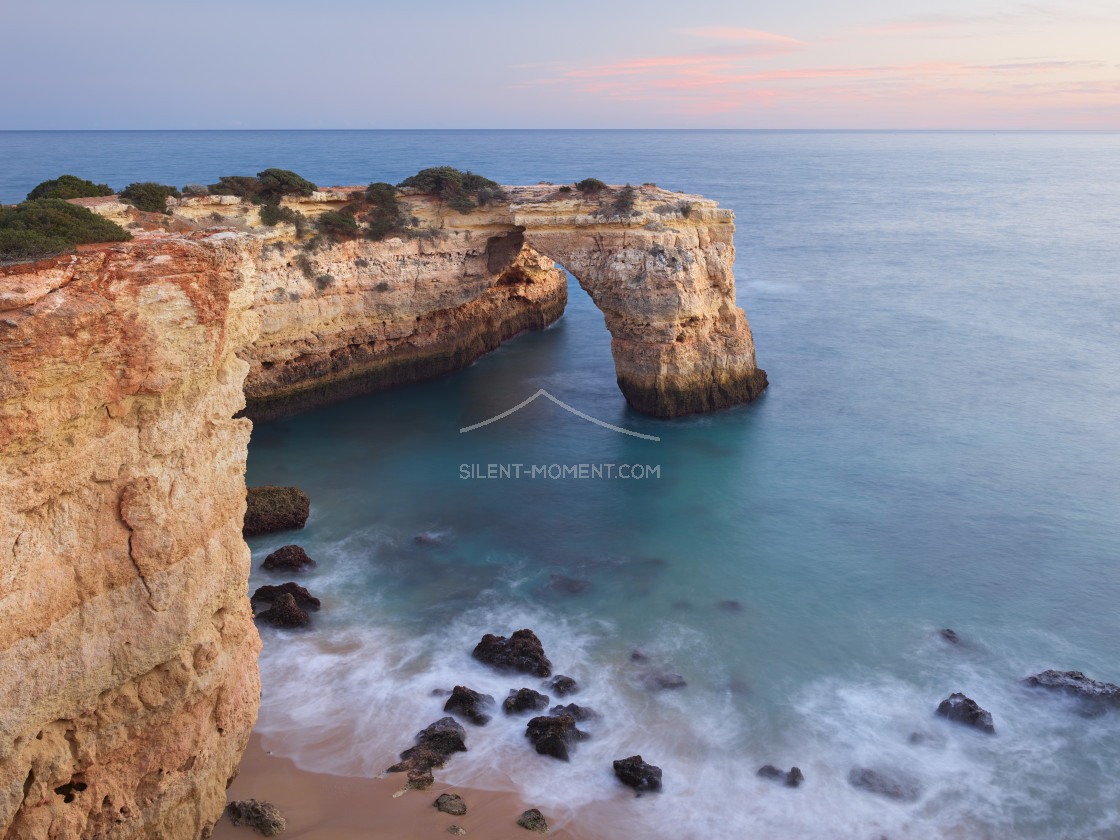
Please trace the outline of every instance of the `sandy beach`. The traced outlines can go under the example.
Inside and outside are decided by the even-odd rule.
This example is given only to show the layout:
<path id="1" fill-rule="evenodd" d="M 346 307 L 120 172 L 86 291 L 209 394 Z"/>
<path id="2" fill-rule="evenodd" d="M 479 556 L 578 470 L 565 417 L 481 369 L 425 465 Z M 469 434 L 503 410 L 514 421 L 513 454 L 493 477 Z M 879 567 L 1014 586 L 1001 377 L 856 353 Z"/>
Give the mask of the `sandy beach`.
<path id="1" fill-rule="evenodd" d="M 405 780 L 402 773 L 373 779 L 312 773 L 298 769 L 292 760 L 271 754 L 261 736 L 254 732 L 240 764 L 240 774 L 228 790 L 229 801 L 254 798 L 275 803 L 287 820 L 286 840 L 379 840 L 391 838 L 449 838 L 448 827 L 458 824 L 467 835 L 494 840 L 525 840 L 534 835 L 516 824 L 517 817 L 533 803 L 523 803 L 513 793 L 465 789 L 441 784 L 438 769 L 432 790 L 399 793 Z M 469 811 L 463 816 L 452 816 L 438 811 L 432 804 L 444 792 L 457 793 L 464 798 Z M 233 827 L 224 818 L 214 827 L 213 840 L 246 840 L 262 836 L 247 827 Z M 552 827 L 548 836 L 562 840 L 593 840 L 594 835 L 573 832 L 575 825 Z"/>

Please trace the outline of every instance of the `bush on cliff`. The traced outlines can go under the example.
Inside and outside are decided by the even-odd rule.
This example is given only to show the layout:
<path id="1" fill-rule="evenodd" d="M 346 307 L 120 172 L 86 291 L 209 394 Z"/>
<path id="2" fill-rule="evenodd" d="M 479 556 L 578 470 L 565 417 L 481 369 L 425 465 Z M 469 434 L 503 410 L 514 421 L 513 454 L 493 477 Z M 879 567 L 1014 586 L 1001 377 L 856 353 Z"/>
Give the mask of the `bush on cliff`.
<path id="1" fill-rule="evenodd" d="M 575 184 L 576 189 L 586 195 L 597 195 L 603 190 L 607 188 L 607 184 L 599 179 L 593 178 L 587 178 Z"/>
<path id="2" fill-rule="evenodd" d="M 635 204 L 636 192 L 629 183 L 617 193 L 614 201 L 611 206 L 612 212 L 619 215 L 631 215 Z"/>
<path id="3" fill-rule="evenodd" d="M 305 215 L 289 207 L 283 207 L 278 204 L 264 204 L 260 211 L 260 217 L 262 224 L 272 227 L 281 222 L 291 223 L 295 226 L 297 236 L 302 236 L 308 228 L 308 221 Z"/>
<path id="4" fill-rule="evenodd" d="M 126 200 L 141 210 L 149 212 L 158 212 L 170 215 L 170 211 L 167 207 L 166 201 L 168 197 L 180 198 L 181 194 L 177 188 L 152 182 L 138 182 L 127 185 L 119 194 L 120 198 Z"/>
<path id="5" fill-rule="evenodd" d="M 208 192 L 213 195 L 229 195 L 234 196 L 257 203 L 261 202 L 260 194 L 262 189 L 259 179 L 252 176 L 220 176 L 219 183 L 208 185 Z"/>
<path id="6" fill-rule="evenodd" d="M 449 207 L 465 214 L 469 212 L 477 206 L 470 198 L 470 193 L 486 189 L 489 201 L 498 195 L 505 196 L 496 182 L 466 170 L 465 172 L 449 166 L 426 168 L 401 182 L 398 187 L 415 188 L 426 194 L 435 195 L 447 203 Z"/>
<path id="7" fill-rule="evenodd" d="M 395 187 L 385 182 L 372 182 L 366 190 L 363 201 L 365 208 L 364 218 L 368 225 L 367 235 L 371 240 L 378 241 L 391 231 L 404 225 Z"/>
<path id="8" fill-rule="evenodd" d="M 118 225 L 84 208 L 59 199 L 28 200 L 12 208 L 0 208 L 0 259 L 7 260 L 32 258 L 73 252 L 78 244 L 125 241 L 132 239 L 130 234 Z"/>
<path id="9" fill-rule="evenodd" d="M 39 183 L 27 196 L 28 201 L 46 198 L 66 199 L 109 196 L 114 194 L 113 190 L 106 184 L 98 184 L 69 174 Z"/>
<path id="10" fill-rule="evenodd" d="M 292 195 L 309 196 L 318 188 L 315 184 L 288 170 L 270 168 L 256 174 L 260 185 L 260 196 L 265 203 L 278 203 L 282 197 Z"/>
<path id="11" fill-rule="evenodd" d="M 361 231 L 352 210 L 348 207 L 338 211 L 327 211 L 321 214 L 316 221 L 317 230 L 326 238 L 337 241 L 343 241 L 355 239 L 361 235 Z"/>

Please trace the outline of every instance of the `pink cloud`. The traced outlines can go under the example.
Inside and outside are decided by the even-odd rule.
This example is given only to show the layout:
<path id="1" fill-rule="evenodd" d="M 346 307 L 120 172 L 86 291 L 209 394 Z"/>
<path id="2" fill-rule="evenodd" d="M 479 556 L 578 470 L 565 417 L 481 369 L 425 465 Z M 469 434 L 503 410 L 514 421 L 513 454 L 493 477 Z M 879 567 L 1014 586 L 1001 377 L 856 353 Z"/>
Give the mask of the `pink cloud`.
<path id="1" fill-rule="evenodd" d="M 799 45 L 807 45 L 804 41 L 781 35 L 760 30 L 722 26 L 710 26 L 680 30 L 686 33 L 714 39 L 742 41 L 773 41 Z"/>

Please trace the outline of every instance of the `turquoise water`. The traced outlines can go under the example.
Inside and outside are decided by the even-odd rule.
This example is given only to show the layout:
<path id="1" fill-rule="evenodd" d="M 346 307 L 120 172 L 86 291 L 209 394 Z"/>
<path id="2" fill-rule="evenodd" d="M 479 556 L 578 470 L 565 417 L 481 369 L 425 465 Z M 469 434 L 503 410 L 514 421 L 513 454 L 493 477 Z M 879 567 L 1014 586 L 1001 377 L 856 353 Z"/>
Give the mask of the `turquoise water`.
<path id="1" fill-rule="evenodd" d="M 180 183 L 286 165 L 322 184 L 399 179 L 423 166 L 450 163 L 511 183 L 598 177 L 700 192 L 737 211 L 737 287 L 772 385 L 757 403 L 708 416 L 661 422 L 631 412 L 617 390 L 603 318 L 573 281 L 567 314 L 549 330 L 520 337 L 461 373 L 256 426 L 250 450 L 248 482 L 300 485 L 314 500 L 304 532 L 250 540 L 255 560 L 293 539 L 320 562 L 303 582 L 325 601 L 311 634 L 263 632 L 261 732 L 307 768 L 377 774 L 443 706 L 430 691 L 463 683 L 498 696 L 534 682 L 491 674 L 468 657 L 481 634 L 534 627 L 558 669 L 586 685 L 575 699 L 604 713 L 567 766 L 531 753 L 518 722 L 502 719 L 467 734 L 470 749 L 436 776 L 453 784 L 510 788 L 571 826 L 598 803 L 597 828 L 611 836 L 702 837 L 1114 838 L 1120 835 L 1120 713 L 1089 719 L 1017 687 L 1018 678 L 1053 666 L 1120 683 L 1120 294 L 1120 133 L 455 132 L 151 133 L 1 134 L 0 200 L 15 200 L 41 179 L 67 171 L 116 185 L 146 178 Z M 638 464 L 658 471 L 642 479 L 462 480 L 462 464 Z M 885 801 L 847 785 L 852 766 L 903 769 L 923 785 L 917 803 Z M 613 781 L 609 761 L 638 752 L 665 770 L 665 794 L 635 800 Z M 937 721 L 932 710 L 953 691 L 963 691 L 994 714 L 994 739 Z M 459 430 L 506 410 L 542 388 L 597 419 L 661 439 L 641 440 L 591 425 L 541 399 L 509 418 L 462 435 Z M 685 689 L 648 693 L 634 649 L 687 680 Z M 808 781 L 794 792 L 754 778 L 760 764 L 800 765 Z M 581 595 L 549 588 L 551 574 L 589 582 Z M 956 648 L 938 638 L 937 628 L 954 627 L 964 642 Z M 915 730 L 935 736 L 919 747 L 908 742 Z M 277 581 L 255 570 L 249 586 Z"/>

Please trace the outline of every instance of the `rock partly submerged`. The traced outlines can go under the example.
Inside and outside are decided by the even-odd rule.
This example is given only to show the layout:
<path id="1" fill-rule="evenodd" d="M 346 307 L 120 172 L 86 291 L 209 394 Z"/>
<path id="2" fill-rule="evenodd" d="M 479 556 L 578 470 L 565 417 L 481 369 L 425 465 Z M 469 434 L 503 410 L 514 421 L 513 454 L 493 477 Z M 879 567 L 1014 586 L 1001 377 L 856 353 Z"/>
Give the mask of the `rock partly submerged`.
<path id="1" fill-rule="evenodd" d="M 975 701 L 961 693 L 957 692 L 952 694 L 940 703 L 936 710 L 937 714 L 951 721 L 966 725 L 989 734 L 996 734 L 991 713 L 978 705 Z"/>
<path id="2" fill-rule="evenodd" d="M 632 788 L 639 793 L 650 791 L 658 791 L 662 789 L 662 769 L 644 761 L 641 755 L 635 755 L 623 759 L 615 760 L 613 766 L 616 777 L 624 784 Z"/>
<path id="3" fill-rule="evenodd" d="M 918 780 L 906 773 L 894 770 L 884 770 L 863 767 L 851 769 L 847 780 L 852 786 L 896 801 L 907 802 L 917 801 L 921 797 L 922 787 Z"/>
<path id="4" fill-rule="evenodd" d="M 489 722 L 491 717 L 487 710 L 494 709 L 495 701 L 491 695 L 481 693 L 464 686 L 456 685 L 444 706 L 444 711 L 463 716 L 473 724 L 477 726 L 482 726 Z"/>
<path id="5" fill-rule="evenodd" d="M 1059 671 L 1051 669 L 1025 678 L 1020 682 L 1027 687 L 1042 689 L 1079 701 L 1079 712 L 1087 716 L 1097 716 L 1111 709 L 1120 708 L 1120 686 L 1090 678 L 1080 671 Z"/>
<path id="6" fill-rule="evenodd" d="M 575 718 L 570 715 L 549 716 L 533 717 L 527 725 L 525 734 L 539 754 L 546 755 L 565 761 L 569 760 L 570 748 L 580 741 L 586 739 L 589 735 L 577 728 Z"/>
<path id="7" fill-rule="evenodd" d="M 517 690 L 510 690 L 510 694 L 503 702 L 503 711 L 508 715 L 524 713 L 546 709 L 550 701 L 549 697 L 529 688 L 522 688 Z"/>
<path id="8" fill-rule="evenodd" d="M 292 572 L 297 573 L 316 566 L 316 561 L 309 557 L 304 549 L 297 545 L 286 545 L 268 554 L 261 566 L 261 570 Z"/>
<path id="9" fill-rule="evenodd" d="M 320 599 L 315 597 L 304 587 L 294 582 L 287 582 L 279 585 L 265 585 L 257 588 L 251 597 L 251 603 L 255 608 L 262 604 L 274 602 L 280 595 L 287 594 L 291 595 L 299 607 L 304 610 L 318 611 L 321 606 Z"/>
<path id="10" fill-rule="evenodd" d="M 529 629 L 516 630 L 509 638 L 489 634 L 484 635 L 472 653 L 473 657 L 500 670 L 524 673 L 543 678 L 551 676 L 552 663 L 544 654 L 543 645 L 533 631 Z"/>
<path id="11" fill-rule="evenodd" d="M 783 771 L 771 764 L 766 764 L 758 770 L 756 775 L 760 777 L 784 783 L 788 787 L 798 787 L 804 779 L 803 774 L 799 767 L 793 766 L 789 772 Z"/>
<path id="12" fill-rule="evenodd" d="M 310 622 L 310 617 L 297 603 L 293 595 L 285 592 L 279 595 L 273 600 L 269 609 L 258 613 L 254 616 L 255 619 L 279 628 L 290 629 L 309 626 Z"/>
<path id="13" fill-rule="evenodd" d="M 309 515 L 310 503 L 308 496 L 298 488 L 267 485 L 247 488 L 247 506 L 244 520 L 243 533 L 245 537 L 303 528 Z"/>
<path id="14" fill-rule="evenodd" d="M 400 761 L 386 769 L 389 773 L 405 772 L 410 788 L 422 790 L 429 789 L 434 781 L 432 770 L 444 766 L 451 755 L 457 752 L 466 751 L 465 738 L 465 729 L 451 717 L 444 717 L 427 727 L 416 735 L 414 746 L 400 753 Z"/>

